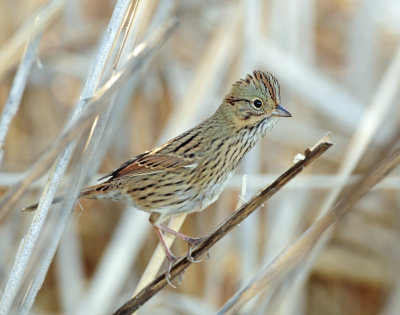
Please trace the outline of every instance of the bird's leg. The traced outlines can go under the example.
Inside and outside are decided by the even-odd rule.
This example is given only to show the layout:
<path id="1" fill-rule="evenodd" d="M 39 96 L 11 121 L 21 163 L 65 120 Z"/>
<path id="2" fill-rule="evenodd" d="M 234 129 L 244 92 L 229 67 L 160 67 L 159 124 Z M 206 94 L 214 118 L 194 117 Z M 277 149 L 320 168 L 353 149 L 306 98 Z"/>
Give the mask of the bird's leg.
<path id="1" fill-rule="evenodd" d="M 173 265 L 178 259 L 177 257 L 173 255 L 173 254 L 165 242 L 164 238 L 161 231 L 160 227 L 155 224 L 150 220 L 150 222 L 155 230 L 155 231 L 164 251 L 168 262 L 166 272 L 166 280 L 171 287 L 176 288 L 176 287 L 171 281 L 171 275 L 170 273 Z"/>
<path id="2" fill-rule="evenodd" d="M 192 249 L 201 242 L 204 238 L 196 238 L 190 237 L 184 234 L 179 232 L 172 229 L 167 226 L 161 225 L 157 225 L 153 224 L 154 227 L 158 229 L 162 230 L 175 236 L 184 241 L 188 244 L 188 250 L 186 255 L 187 259 L 188 260 L 193 263 L 197 263 L 203 261 L 201 260 L 195 260 L 192 256 Z M 207 255 L 207 259 L 209 259 L 210 255 L 208 251 Z"/>

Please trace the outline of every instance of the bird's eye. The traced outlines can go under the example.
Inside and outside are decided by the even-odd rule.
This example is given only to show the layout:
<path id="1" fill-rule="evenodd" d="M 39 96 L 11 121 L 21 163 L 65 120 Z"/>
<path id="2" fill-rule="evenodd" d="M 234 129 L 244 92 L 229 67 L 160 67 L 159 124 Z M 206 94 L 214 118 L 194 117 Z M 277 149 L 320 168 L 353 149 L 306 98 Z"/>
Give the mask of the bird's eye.
<path id="1" fill-rule="evenodd" d="M 261 100 L 257 98 L 257 100 L 256 98 L 253 102 L 253 106 L 258 109 L 262 107 L 263 104 Z"/>

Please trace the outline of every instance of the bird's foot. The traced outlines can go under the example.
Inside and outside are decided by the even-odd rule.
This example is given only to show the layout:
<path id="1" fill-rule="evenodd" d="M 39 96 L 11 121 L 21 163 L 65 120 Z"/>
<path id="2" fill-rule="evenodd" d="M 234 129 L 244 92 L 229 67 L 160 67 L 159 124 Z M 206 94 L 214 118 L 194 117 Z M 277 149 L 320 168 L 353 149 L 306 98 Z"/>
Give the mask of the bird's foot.
<path id="1" fill-rule="evenodd" d="M 167 226 L 161 225 L 156 225 L 151 219 L 150 222 L 153 226 L 159 239 L 165 253 L 168 262 L 167 267 L 165 274 L 166 279 L 169 285 L 175 288 L 177 287 L 172 283 L 171 278 L 172 280 L 171 272 L 173 265 L 180 259 L 174 256 L 169 248 L 166 244 L 163 236 L 161 230 L 174 235 L 184 241 L 188 244 L 188 250 L 186 256 L 187 260 L 193 263 L 198 263 L 204 260 L 204 259 L 197 260 L 192 256 L 192 252 L 194 248 L 204 240 L 204 238 L 193 238 L 183 234 L 177 231 L 173 230 Z M 210 258 L 209 250 L 206 255 L 206 259 Z M 183 276 L 183 272 L 178 281 L 178 286 Z"/>
<path id="2" fill-rule="evenodd" d="M 200 238 L 196 238 L 188 237 L 186 236 L 184 240 L 185 241 L 187 242 L 188 246 L 188 250 L 186 255 L 186 259 L 191 262 L 194 263 L 199 263 L 205 260 L 203 258 L 196 260 L 192 255 L 193 248 L 194 248 L 200 243 L 204 240 L 204 237 Z M 205 258 L 206 260 L 210 259 L 210 253 L 208 250 Z"/>
<path id="3" fill-rule="evenodd" d="M 176 288 L 180 284 L 182 277 L 182 276 L 179 278 L 177 282 L 178 282 L 177 285 L 173 284 L 172 281 L 171 271 L 173 266 L 179 258 L 175 256 L 170 252 L 168 253 L 166 257 L 167 259 L 167 268 L 165 272 L 165 277 L 167 282 L 171 287 Z"/>

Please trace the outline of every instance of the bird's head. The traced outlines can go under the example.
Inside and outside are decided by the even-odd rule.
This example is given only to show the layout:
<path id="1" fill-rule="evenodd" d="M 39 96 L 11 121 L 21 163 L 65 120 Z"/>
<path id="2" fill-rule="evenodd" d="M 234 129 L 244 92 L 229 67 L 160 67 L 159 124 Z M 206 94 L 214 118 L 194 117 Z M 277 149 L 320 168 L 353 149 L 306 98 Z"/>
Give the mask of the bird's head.
<path id="1" fill-rule="evenodd" d="M 233 84 L 230 92 L 225 98 L 221 108 L 235 124 L 239 127 L 249 126 L 257 124 L 263 120 L 275 117 L 289 117 L 293 116 L 280 105 L 280 88 L 279 83 L 275 76 L 268 72 L 256 70 L 251 76 L 250 74 L 244 79 L 242 79 Z"/>

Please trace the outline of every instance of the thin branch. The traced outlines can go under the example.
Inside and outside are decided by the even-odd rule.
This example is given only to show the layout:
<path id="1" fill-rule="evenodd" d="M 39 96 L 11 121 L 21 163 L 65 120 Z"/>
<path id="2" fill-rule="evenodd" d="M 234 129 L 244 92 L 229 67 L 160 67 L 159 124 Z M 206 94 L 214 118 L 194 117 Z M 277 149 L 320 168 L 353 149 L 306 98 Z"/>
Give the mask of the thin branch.
<path id="1" fill-rule="evenodd" d="M 323 203 L 321 210 L 319 211 L 320 215 L 325 214 L 334 204 L 347 181 L 366 151 L 372 140 L 376 135 L 384 120 L 392 106 L 398 92 L 398 88 L 400 80 L 400 44 L 397 49 L 371 101 L 361 117 L 356 129 L 350 140 L 346 154 L 343 159 L 337 174 L 339 175 L 340 181 L 338 185 L 329 192 Z"/>
<path id="2" fill-rule="evenodd" d="M 235 294 L 221 309 L 218 314 L 235 314 L 249 301 L 260 293 L 260 291 L 273 290 L 277 280 L 283 276 L 287 275 L 296 267 L 309 257 L 315 245 L 329 228 L 349 211 L 357 201 L 361 198 L 396 167 L 400 164 L 400 147 L 399 147 L 374 168 L 371 172 L 358 181 L 334 207 L 306 231 L 302 235 L 294 244 L 277 255 L 275 259 L 260 272 L 242 289 Z"/>
<path id="3" fill-rule="evenodd" d="M 0 164 L 4 154 L 4 143 L 12 120 L 19 108 L 23 93 L 24 93 L 29 73 L 34 61 L 36 60 L 37 51 L 42 35 L 42 31 L 32 33 L 33 37 L 29 41 L 25 53 L 21 61 L 16 74 L 14 78 L 12 86 L 1 116 L 0 121 Z"/>
<path id="4" fill-rule="evenodd" d="M 197 260 L 202 256 L 217 242 L 252 213 L 261 205 L 283 187 L 287 183 L 296 176 L 307 166 L 328 149 L 332 144 L 329 140 L 329 136 L 326 136 L 311 149 L 307 149 L 304 153 L 304 158 L 296 163 L 269 186 L 255 196 L 229 217 L 213 232 L 203 239 L 203 241 L 193 250 L 192 254 L 193 258 Z M 119 315 L 126 314 L 130 314 L 135 311 L 152 297 L 160 290 L 167 285 L 165 274 L 161 274 L 135 296 L 114 313 Z M 171 271 L 171 279 L 178 279 L 183 276 L 184 271 L 192 264 L 183 256 L 173 267 Z"/>
<path id="5" fill-rule="evenodd" d="M 65 6 L 66 0 L 53 0 L 48 2 L 28 18 L 26 19 L 24 23 L 4 45 L 0 48 L 0 60 L 2 61 L 0 64 L 0 80 L 2 80 L 8 71 L 17 64 L 21 56 L 26 43 L 30 37 L 35 37 L 40 32 L 41 32 L 57 19 Z"/>

